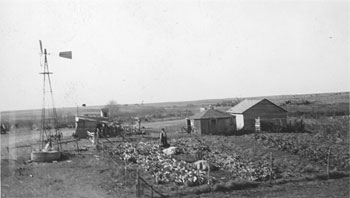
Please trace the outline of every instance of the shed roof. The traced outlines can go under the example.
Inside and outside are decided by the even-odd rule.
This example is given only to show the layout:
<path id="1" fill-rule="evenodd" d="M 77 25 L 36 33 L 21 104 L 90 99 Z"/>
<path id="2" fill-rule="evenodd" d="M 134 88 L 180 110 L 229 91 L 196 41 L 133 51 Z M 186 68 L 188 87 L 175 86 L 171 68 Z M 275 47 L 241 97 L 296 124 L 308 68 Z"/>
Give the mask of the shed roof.
<path id="1" fill-rule="evenodd" d="M 101 112 L 104 113 L 108 113 L 108 109 L 106 108 L 101 108 L 103 109 L 97 108 L 90 108 L 82 107 L 84 108 L 79 108 L 78 110 L 80 115 L 82 115 L 88 117 L 101 117 Z"/>
<path id="2" fill-rule="evenodd" d="M 108 118 L 102 117 L 98 117 L 82 116 L 77 116 L 76 119 L 76 121 L 81 120 L 89 121 L 94 122 L 108 122 Z"/>
<path id="3" fill-rule="evenodd" d="M 213 109 L 210 109 L 206 110 L 190 117 L 188 118 L 191 119 L 202 119 L 219 118 L 227 118 L 232 117 L 232 115 L 228 113 Z"/>
<path id="4" fill-rule="evenodd" d="M 287 112 L 286 110 L 272 102 L 266 99 L 249 99 L 251 100 L 246 99 L 241 102 L 228 110 L 226 111 L 229 113 L 239 113 L 239 114 L 243 113 L 259 103 L 265 100 L 279 108 L 286 112 Z"/>

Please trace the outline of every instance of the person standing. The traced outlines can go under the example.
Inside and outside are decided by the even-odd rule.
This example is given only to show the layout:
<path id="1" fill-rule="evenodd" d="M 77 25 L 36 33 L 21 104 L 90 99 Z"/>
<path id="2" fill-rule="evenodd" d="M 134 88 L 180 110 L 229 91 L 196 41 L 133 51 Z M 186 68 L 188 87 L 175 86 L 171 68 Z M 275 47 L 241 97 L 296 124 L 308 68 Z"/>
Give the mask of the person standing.
<path id="1" fill-rule="evenodd" d="M 167 142 L 167 135 L 164 128 L 161 129 L 160 137 L 160 141 L 163 147 L 168 147 L 169 146 Z"/>
<path id="2" fill-rule="evenodd" d="M 101 133 L 101 131 L 100 127 L 97 127 L 96 130 L 94 137 L 94 145 L 98 145 L 99 141 L 99 136 Z"/>

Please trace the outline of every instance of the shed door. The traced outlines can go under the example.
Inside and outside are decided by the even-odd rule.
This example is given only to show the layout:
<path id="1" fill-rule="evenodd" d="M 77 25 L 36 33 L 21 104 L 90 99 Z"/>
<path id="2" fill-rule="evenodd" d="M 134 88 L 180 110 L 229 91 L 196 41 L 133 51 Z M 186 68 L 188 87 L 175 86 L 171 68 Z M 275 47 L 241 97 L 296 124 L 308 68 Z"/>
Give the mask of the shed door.
<path id="1" fill-rule="evenodd" d="M 243 114 L 237 114 L 235 115 L 236 117 L 236 124 L 237 130 L 239 130 L 243 128 L 244 126 L 244 119 Z"/>

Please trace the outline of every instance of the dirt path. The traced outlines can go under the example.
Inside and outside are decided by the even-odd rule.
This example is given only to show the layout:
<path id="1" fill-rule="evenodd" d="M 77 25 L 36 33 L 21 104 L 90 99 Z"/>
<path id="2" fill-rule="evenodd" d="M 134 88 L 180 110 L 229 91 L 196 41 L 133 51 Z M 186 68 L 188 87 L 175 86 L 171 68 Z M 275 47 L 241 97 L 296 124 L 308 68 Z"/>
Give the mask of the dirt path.
<path id="1" fill-rule="evenodd" d="M 102 182 L 103 178 L 99 172 L 105 165 L 100 162 L 100 158 L 90 155 L 70 156 L 64 160 L 54 163 L 36 163 L 24 164 L 22 163 L 30 158 L 31 147 L 15 148 L 9 149 L 9 153 L 6 148 L 24 145 L 29 145 L 35 143 L 39 138 L 39 131 L 29 131 L 22 128 L 1 136 L 1 197 L 108 197 L 105 190 L 99 186 Z M 73 143 L 64 145 L 64 149 L 74 152 L 75 148 Z M 73 130 L 62 130 L 64 137 L 69 138 Z M 90 144 L 87 140 L 82 140 L 79 145 Z"/>

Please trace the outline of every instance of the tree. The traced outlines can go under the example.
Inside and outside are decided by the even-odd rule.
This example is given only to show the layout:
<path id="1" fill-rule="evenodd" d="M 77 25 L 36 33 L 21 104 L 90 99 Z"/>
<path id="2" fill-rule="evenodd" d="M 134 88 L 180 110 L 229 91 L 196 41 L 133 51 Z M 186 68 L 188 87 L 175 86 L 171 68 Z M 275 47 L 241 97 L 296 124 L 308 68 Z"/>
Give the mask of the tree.
<path id="1" fill-rule="evenodd" d="M 113 100 L 109 101 L 107 105 L 104 107 L 108 109 L 108 116 L 111 121 L 115 121 L 117 120 L 120 108 L 120 106 L 116 101 Z"/>

